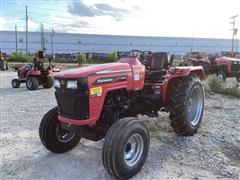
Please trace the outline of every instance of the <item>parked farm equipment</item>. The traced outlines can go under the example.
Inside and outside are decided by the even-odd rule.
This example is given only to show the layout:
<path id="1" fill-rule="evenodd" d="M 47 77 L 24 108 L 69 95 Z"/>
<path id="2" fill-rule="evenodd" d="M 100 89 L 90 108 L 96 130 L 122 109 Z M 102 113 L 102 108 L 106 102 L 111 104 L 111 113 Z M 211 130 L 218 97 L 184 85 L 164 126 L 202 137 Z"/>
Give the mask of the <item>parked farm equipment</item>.
<path id="1" fill-rule="evenodd" d="M 39 132 L 40 138 L 44 146 L 49 150 L 56 153 L 63 153 L 70 150 L 76 146 L 81 138 L 97 141 L 105 138 L 102 156 L 103 164 L 106 170 L 112 175 L 121 179 L 127 179 L 132 177 L 140 171 L 146 160 L 149 148 L 150 138 L 148 130 L 145 124 L 137 119 L 138 114 L 146 115 L 150 117 L 154 117 L 158 116 L 158 111 L 169 111 L 170 115 L 171 125 L 177 134 L 185 136 L 190 136 L 196 133 L 201 123 L 204 107 L 204 92 L 201 80 L 199 80 L 204 78 L 202 67 L 172 67 L 173 58 L 169 59 L 168 53 L 161 53 L 144 52 L 137 50 L 132 50 L 129 57 L 123 57 L 116 63 L 103 64 L 81 67 L 56 74 L 54 77 L 55 94 L 57 102 L 57 106 L 46 113 L 40 123 Z"/>
<path id="2" fill-rule="evenodd" d="M 208 57 L 196 59 L 197 58 L 190 58 L 186 59 L 178 65 L 183 66 L 202 66 L 204 70 L 204 72 L 206 76 L 210 74 L 216 74 L 217 78 L 224 81 L 229 77 L 235 77 L 238 83 L 239 81 L 240 83 L 240 59 L 233 58 L 224 56 L 219 56 L 219 54 L 215 55 L 209 55 Z"/>
<path id="3" fill-rule="evenodd" d="M 49 65 L 45 69 L 44 64 L 44 55 L 43 51 L 39 51 L 38 56 L 38 58 L 34 58 L 34 63 L 32 64 L 30 63 L 28 64 L 17 68 L 17 71 L 18 79 L 13 79 L 12 82 L 12 87 L 15 88 L 19 88 L 21 83 L 26 83 L 26 87 L 30 90 L 34 90 L 38 89 L 38 86 L 41 85 L 45 88 L 51 88 L 53 85 L 53 71 L 55 71 L 59 72 L 61 70 L 59 69 L 54 67 L 51 62 L 51 58 L 49 61 Z"/>

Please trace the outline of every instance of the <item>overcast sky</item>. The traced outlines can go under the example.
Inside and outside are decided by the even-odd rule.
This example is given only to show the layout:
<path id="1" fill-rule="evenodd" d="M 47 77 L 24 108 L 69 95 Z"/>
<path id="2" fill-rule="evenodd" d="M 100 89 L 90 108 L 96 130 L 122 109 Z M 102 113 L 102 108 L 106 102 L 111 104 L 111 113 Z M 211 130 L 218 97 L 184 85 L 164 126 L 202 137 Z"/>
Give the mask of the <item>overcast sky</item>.
<path id="1" fill-rule="evenodd" d="M 231 38 L 231 30 L 230 17 L 240 13 L 240 0 L 47 0 L 0 0 L 1 5 L 0 30 L 13 30 L 16 24 L 19 30 L 25 30 L 25 5 L 28 5 L 29 17 L 29 31 L 39 31 L 41 22 L 44 26 L 45 30 L 50 31 L 53 27 L 56 32 L 100 34 L 128 35 L 161 36 L 188 37 L 225 38 Z M 240 15 L 236 20 L 236 26 L 240 28 Z M 237 38 L 240 39 L 240 31 Z"/>

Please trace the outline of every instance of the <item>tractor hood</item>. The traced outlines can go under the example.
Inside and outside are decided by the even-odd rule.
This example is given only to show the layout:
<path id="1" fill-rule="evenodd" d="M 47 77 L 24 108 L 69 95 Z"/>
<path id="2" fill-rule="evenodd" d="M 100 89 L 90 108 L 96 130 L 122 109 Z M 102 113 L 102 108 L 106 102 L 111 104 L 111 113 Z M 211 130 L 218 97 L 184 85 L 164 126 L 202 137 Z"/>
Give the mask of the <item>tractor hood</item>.
<path id="1" fill-rule="evenodd" d="M 218 59 L 226 61 L 234 61 L 237 62 L 235 61 L 240 62 L 240 59 L 227 57 L 223 56 L 224 57 L 218 58 Z"/>
<path id="2" fill-rule="evenodd" d="M 54 75 L 54 78 L 76 78 L 92 76 L 97 75 L 111 74 L 114 73 L 131 72 L 132 70 L 131 65 L 130 65 L 127 63 L 110 63 L 106 64 L 94 65 L 84 66 L 80 67 L 64 71 L 61 72 Z"/>

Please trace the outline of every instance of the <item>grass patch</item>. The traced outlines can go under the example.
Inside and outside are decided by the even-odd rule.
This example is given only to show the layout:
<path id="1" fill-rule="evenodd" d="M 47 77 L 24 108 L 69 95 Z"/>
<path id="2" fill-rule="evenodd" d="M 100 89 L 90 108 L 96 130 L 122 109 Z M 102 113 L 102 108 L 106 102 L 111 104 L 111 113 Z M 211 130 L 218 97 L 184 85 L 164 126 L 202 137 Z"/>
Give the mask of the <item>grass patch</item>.
<path id="1" fill-rule="evenodd" d="M 226 83 L 220 80 L 219 80 L 215 77 L 211 78 L 210 77 L 208 84 L 209 87 L 212 92 L 221 94 L 234 96 L 240 98 L 240 84 L 236 83 L 232 85 L 229 88 L 226 84 Z"/>

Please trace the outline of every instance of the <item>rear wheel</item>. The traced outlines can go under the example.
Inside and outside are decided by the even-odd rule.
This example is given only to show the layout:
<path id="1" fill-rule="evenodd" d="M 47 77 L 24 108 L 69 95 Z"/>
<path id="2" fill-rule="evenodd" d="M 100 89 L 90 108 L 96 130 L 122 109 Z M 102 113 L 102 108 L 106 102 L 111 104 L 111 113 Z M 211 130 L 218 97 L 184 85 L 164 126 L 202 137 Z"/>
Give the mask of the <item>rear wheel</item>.
<path id="1" fill-rule="evenodd" d="M 174 88 L 171 88 L 170 95 L 170 101 L 169 105 L 171 125 L 176 133 L 180 135 L 192 135 L 197 132 L 197 130 L 199 127 L 201 123 L 204 107 L 204 93 L 203 86 L 201 82 L 198 77 L 192 76 L 188 76 L 190 77 L 178 79 L 175 81 Z"/>
<path id="2" fill-rule="evenodd" d="M 209 74 L 209 64 L 205 63 L 201 63 L 200 65 L 202 66 L 205 76 L 208 76 Z"/>
<path id="3" fill-rule="evenodd" d="M 44 78 L 44 80 L 43 84 L 42 84 L 44 88 L 51 88 L 53 86 L 54 80 L 53 82 L 53 77 L 51 76 L 47 76 L 45 80 Z"/>
<path id="4" fill-rule="evenodd" d="M 34 90 L 38 89 L 39 83 L 38 79 L 34 77 L 28 77 L 26 81 L 26 85 L 29 91 L 30 90 Z"/>
<path id="5" fill-rule="evenodd" d="M 13 88 L 19 88 L 20 86 L 20 81 L 17 79 L 13 79 L 11 83 Z"/>
<path id="6" fill-rule="evenodd" d="M 105 168 L 109 173 L 117 178 L 122 179 L 128 179 L 132 177 L 140 171 L 144 164 L 147 157 L 148 152 L 149 148 L 149 133 L 147 128 L 144 123 L 140 121 L 135 118 L 124 118 L 119 120 L 115 123 L 114 123 L 106 135 L 102 154 L 103 164 Z"/>
<path id="7" fill-rule="evenodd" d="M 4 71 L 5 69 L 5 61 L 4 61 L 0 62 L 1 63 L 0 66 L 1 70 Z"/>
<path id="8" fill-rule="evenodd" d="M 58 111 L 57 107 L 55 107 L 45 114 L 42 120 L 41 121 L 39 129 L 39 134 L 41 141 L 46 148 L 51 151 L 57 153 L 63 153 L 72 149 L 77 145 L 81 138 L 82 137 L 78 136 L 73 132 L 68 131 L 61 128 L 61 124 L 59 120 L 58 119 Z"/>
<path id="9" fill-rule="evenodd" d="M 239 82 L 240 84 L 240 76 L 239 74 L 236 78 L 237 82 Z"/>
<path id="10" fill-rule="evenodd" d="M 225 81 L 226 79 L 226 75 L 224 71 L 221 71 L 217 72 L 216 76 L 217 74 L 217 79 L 222 80 L 220 81 Z"/>

